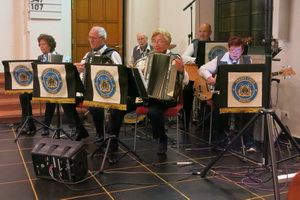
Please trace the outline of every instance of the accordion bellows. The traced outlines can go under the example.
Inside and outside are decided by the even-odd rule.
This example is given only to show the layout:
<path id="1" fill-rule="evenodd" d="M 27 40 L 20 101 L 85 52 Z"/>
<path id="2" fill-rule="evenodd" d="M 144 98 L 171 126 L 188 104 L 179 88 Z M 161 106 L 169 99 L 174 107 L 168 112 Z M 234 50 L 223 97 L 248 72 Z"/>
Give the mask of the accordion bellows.
<path id="1" fill-rule="evenodd" d="M 146 63 L 144 74 L 146 84 L 147 92 L 149 97 L 161 100 L 177 100 L 177 99 L 182 88 L 183 75 L 177 71 L 177 67 L 172 62 L 178 57 L 175 55 L 164 54 L 158 53 L 154 53 L 149 55 L 145 61 Z"/>

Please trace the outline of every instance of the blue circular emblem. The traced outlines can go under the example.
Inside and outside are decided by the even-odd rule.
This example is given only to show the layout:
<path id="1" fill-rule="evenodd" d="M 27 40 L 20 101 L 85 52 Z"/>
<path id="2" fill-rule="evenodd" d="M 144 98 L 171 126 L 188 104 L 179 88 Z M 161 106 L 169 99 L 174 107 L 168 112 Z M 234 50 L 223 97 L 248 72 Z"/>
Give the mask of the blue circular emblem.
<path id="1" fill-rule="evenodd" d="M 33 72 L 27 67 L 23 65 L 17 65 L 13 71 L 13 76 L 16 82 L 21 86 L 27 86 L 31 84 L 33 80 Z"/>
<path id="2" fill-rule="evenodd" d="M 240 102 L 243 103 L 248 103 L 254 100 L 257 95 L 258 91 L 258 86 L 255 80 L 248 76 L 243 76 L 241 77 L 240 77 L 233 83 L 232 88 L 232 93 L 235 99 Z"/>
<path id="3" fill-rule="evenodd" d="M 116 91 L 116 84 L 113 77 L 108 71 L 104 70 L 99 70 L 101 71 L 98 71 L 95 77 L 94 82 L 95 87 L 97 91 L 100 96 L 107 99 L 108 98 L 112 97 Z"/>
<path id="4" fill-rule="evenodd" d="M 61 75 L 59 71 L 53 68 L 46 68 L 42 73 L 41 79 L 42 81 L 43 86 L 46 91 L 51 94 L 55 94 L 59 92 L 62 88 L 62 84 L 63 84 Z"/>
<path id="5" fill-rule="evenodd" d="M 212 60 L 220 54 L 226 53 L 228 51 L 227 48 L 226 48 L 223 46 L 216 46 L 212 48 L 211 49 L 208 54 L 208 58 L 210 62 Z"/>

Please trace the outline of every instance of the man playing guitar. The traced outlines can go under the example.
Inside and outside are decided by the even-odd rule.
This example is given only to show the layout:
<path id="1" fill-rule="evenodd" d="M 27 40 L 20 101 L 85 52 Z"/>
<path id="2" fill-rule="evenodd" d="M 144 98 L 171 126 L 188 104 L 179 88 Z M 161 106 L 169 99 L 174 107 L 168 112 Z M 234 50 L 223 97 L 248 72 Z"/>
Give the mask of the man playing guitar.
<path id="1" fill-rule="evenodd" d="M 242 55 L 244 50 L 245 44 L 242 38 L 234 36 L 229 39 L 228 44 L 228 49 L 229 51 L 224 54 L 219 55 L 211 61 L 207 63 L 200 67 L 198 71 L 199 75 L 205 79 L 209 85 L 215 85 L 216 81 L 216 77 L 212 75 L 217 74 L 219 65 L 246 64 L 251 64 L 251 60 L 249 56 L 245 55 Z M 228 120 L 231 114 L 219 114 L 218 103 L 214 101 L 213 97 L 214 109 L 214 124 L 213 128 L 215 136 L 216 136 L 217 140 L 221 140 L 224 136 L 224 132 L 228 124 Z M 252 126 L 246 130 L 249 137 L 245 137 L 245 144 L 248 152 L 256 152 L 256 147 L 253 141 L 253 134 L 254 126 Z M 240 113 L 235 115 L 242 117 L 242 124 L 246 123 L 253 117 L 253 113 Z"/>

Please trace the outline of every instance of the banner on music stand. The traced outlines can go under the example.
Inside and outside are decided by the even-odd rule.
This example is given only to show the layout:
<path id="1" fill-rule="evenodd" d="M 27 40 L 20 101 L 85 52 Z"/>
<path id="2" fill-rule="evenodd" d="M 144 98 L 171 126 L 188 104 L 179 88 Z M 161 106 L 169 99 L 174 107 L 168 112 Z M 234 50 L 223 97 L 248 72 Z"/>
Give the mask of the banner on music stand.
<path id="1" fill-rule="evenodd" d="M 214 59 L 218 55 L 226 53 L 228 50 L 228 42 L 210 41 L 199 41 L 198 43 L 198 47 L 196 59 L 196 63 L 198 66 L 199 67 L 208 62 Z"/>
<path id="2" fill-rule="evenodd" d="M 42 63 L 36 64 L 38 63 L 32 63 L 34 75 L 34 83 L 33 100 L 42 102 L 59 103 L 75 103 L 75 99 L 77 90 L 76 86 L 78 81 L 82 84 L 80 80 L 79 75 L 75 66 L 71 63 Z"/>
<path id="3" fill-rule="evenodd" d="M 127 70 L 126 66 L 116 65 L 104 65 L 86 64 L 85 90 L 84 101 L 84 105 L 97 107 L 117 109 L 122 110 L 126 110 L 127 106 L 128 79 Z"/>
<path id="4" fill-rule="evenodd" d="M 32 93 L 33 87 L 33 72 L 31 63 L 34 62 L 39 62 L 36 60 L 5 60 L 7 61 L 2 61 L 4 67 L 5 83 L 5 94 L 15 94 L 28 92 L 26 93 Z"/>
<path id="5" fill-rule="evenodd" d="M 252 113 L 256 112 L 263 107 L 265 107 L 265 85 L 264 80 L 267 80 L 266 75 L 267 77 L 266 69 L 265 65 L 259 64 L 242 64 L 238 65 L 220 65 L 219 68 L 217 77 L 217 89 L 221 93 L 215 97 L 215 101 L 218 102 L 218 106 L 220 109 L 220 113 Z"/>

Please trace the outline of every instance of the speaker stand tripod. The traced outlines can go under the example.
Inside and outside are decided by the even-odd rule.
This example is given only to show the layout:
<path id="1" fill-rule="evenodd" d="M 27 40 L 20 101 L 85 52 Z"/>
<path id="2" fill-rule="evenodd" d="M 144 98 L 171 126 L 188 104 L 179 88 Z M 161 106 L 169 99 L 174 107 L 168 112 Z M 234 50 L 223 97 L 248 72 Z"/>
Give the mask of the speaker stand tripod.
<path id="1" fill-rule="evenodd" d="M 221 153 L 217 156 L 205 167 L 201 173 L 200 174 L 203 178 L 206 174 L 211 168 L 229 149 L 234 143 L 237 140 L 244 134 L 245 130 L 249 127 L 262 115 L 265 117 L 265 122 L 267 125 L 265 128 L 265 143 L 269 148 L 270 158 L 269 156 L 270 161 L 271 169 L 273 177 L 273 182 L 275 197 L 275 199 L 280 199 L 279 192 L 278 183 L 277 168 L 277 164 L 284 161 L 297 157 L 300 155 L 300 149 L 296 141 L 291 135 L 291 134 L 287 128 L 282 123 L 279 118 L 274 111 L 275 110 L 269 109 L 260 109 L 258 113 L 241 129 L 238 133 L 228 144 Z M 294 147 L 295 147 L 299 154 L 290 157 L 280 161 L 277 161 L 275 155 L 274 141 L 273 136 L 271 133 L 270 125 L 272 122 L 270 121 L 272 116 L 275 121 L 280 127 L 282 131 L 290 141 Z M 267 156 L 268 154 L 267 153 L 263 156 Z M 269 163 L 264 163 L 265 165 Z M 266 149 L 265 147 L 264 150 Z"/>
<path id="2" fill-rule="evenodd" d="M 61 124 L 60 109 L 60 104 L 58 103 L 56 104 L 57 108 L 57 127 L 54 129 L 52 129 L 53 133 L 54 134 L 50 137 L 53 138 L 61 139 L 61 132 L 69 138 L 69 139 L 74 140 L 70 135 L 61 128 Z"/>

